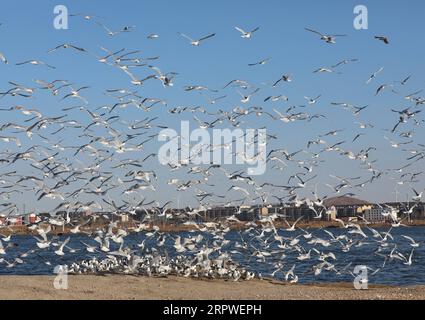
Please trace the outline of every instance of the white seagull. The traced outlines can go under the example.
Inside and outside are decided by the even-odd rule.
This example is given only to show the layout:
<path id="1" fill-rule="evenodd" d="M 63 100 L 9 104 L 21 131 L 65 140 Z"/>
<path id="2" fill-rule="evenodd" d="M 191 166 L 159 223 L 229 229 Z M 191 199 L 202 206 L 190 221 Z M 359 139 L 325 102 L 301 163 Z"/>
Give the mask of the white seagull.
<path id="1" fill-rule="evenodd" d="M 189 40 L 191 45 L 195 46 L 199 46 L 202 41 L 212 37 L 215 36 L 215 33 L 210 34 L 201 38 L 195 40 L 188 36 L 182 33 L 179 32 L 177 33 Z"/>
<path id="2" fill-rule="evenodd" d="M 326 35 L 319 32 L 315 30 L 308 28 L 306 28 L 304 29 L 310 32 L 316 33 L 316 34 L 320 35 L 320 39 L 326 42 L 326 43 L 335 44 L 336 42 L 336 37 L 341 37 L 346 36 L 345 34 L 337 35 L 339 34 L 333 35 Z"/>
<path id="3" fill-rule="evenodd" d="M 248 32 L 247 32 L 242 29 L 238 27 L 235 27 L 235 29 L 241 33 L 241 37 L 244 38 L 248 39 L 251 38 L 253 33 L 259 30 L 259 27 L 257 27 L 254 29 Z"/>

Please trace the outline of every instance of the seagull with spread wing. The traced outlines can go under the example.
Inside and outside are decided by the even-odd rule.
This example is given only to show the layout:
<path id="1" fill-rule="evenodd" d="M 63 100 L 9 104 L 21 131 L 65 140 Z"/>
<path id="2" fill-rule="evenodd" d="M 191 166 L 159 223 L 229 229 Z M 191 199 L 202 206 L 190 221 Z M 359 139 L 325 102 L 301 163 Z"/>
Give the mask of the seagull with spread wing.
<path id="1" fill-rule="evenodd" d="M 205 40 L 214 36 L 215 36 L 215 33 L 213 33 L 198 39 L 193 39 L 190 37 L 184 34 L 179 32 L 180 35 L 189 40 L 191 45 L 195 46 L 199 46 L 201 42 Z"/>
<path id="2" fill-rule="evenodd" d="M 343 37 L 347 35 L 343 34 L 327 35 L 326 35 L 319 32 L 315 30 L 308 28 L 306 28 L 304 29 L 310 32 L 315 33 L 319 35 L 320 35 L 320 39 L 326 42 L 326 43 L 335 44 L 336 42 L 336 37 Z"/>
<path id="3" fill-rule="evenodd" d="M 259 27 L 257 27 L 254 29 L 248 32 L 247 32 L 242 29 L 238 27 L 235 27 L 235 29 L 241 33 L 241 37 L 243 38 L 250 39 L 252 37 L 253 33 L 259 30 Z"/>

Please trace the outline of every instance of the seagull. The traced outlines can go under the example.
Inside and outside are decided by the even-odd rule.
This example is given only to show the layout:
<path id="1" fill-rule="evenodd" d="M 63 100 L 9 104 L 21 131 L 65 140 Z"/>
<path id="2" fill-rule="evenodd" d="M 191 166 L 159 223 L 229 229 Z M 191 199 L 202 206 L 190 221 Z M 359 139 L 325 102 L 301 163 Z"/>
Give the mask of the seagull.
<path id="1" fill-rule="evenodd" d="M 386 44 L 389 44 L 389 39 L 385 36 L 375 36 L 374 38 L 383 42 Z"/>
<path id="2" fill-rule="evenodd" d="M 397 82 L 404 86 L 408 82 L 411 77 L 411 75 L 407 76 L 407 77 L 400 81 Z"/>
<path id="3" fill-rule="evenodd" d="M 326 73 L 331 73 L 334 71 L 330 68 L 325 67 L 321 67 L 313 71 L 313 73 L 323 73 L 328 72 Z"/>
<path id="4" fill-rule="evenodd" d="M 56 51 L 60 49 L 70 49 L 68 48 L 74 49 L 80 52 L 87 52 L 84 48 L 78 47 L 71 44 L 60 44 L 62 45 L 58 45 L 58 46 L 47 51 L 47 53 L 50 53 Z"/>
<path id="5" fill-rule="evenodd" d="M 51 241 L 48 241 L 47 236 L 47 232 L 46 232 L 43 230 L 39 230 L 41 238 L 34 237 L 37 241 L 36 245 L 41 249 L 45 249 L 49 247 L 50 247 Z"/>
<path id="6" fill-rule="evenodd" d="M 0 239 L 5 242 L 10 242 L 12 234 L 11 234 L 8 236 L 7 237 L 1 234 L 0 235 L 4 238 Z"/>
<path id="7" fill-rule="evenodd" d="M 274 83 L 272 87 L 276 87 L 279 82 L 282 81 L 287 82 L 291 82 L 292 80 L 292 76 L 288 74 L 289 75 L 282 75 L 282 77 Z"/>
<path id="8" fill-rule="evenodd" d="M 243 103 L 248 103 L 250 100 L 251 96 L 252 96 L 259 91 L 259 88 L 256 89 L 256 90 L 251 93 L 247 95 L 242 94 L 239 90 L 238 92 L 240 96 L 241 94 L 242 99 L 240 100 L 242 104 Z"/>
<path id="9" fill-rule="evenodd" d="M 311 248 L 307 253 L 301 254 L 297 257 L 297 260 L 302 261 L 309 260 L 311 257 Z"/>
<path id="10" fill-rule="evenodd" d="M 341 61 L 335 65 L 331 66 L 333 68 L 337 68 L 339 66 L 347 64 L 351 62 L 356 62 L 360 60 L 358 59 L 346 59 Z"/>
<path id="11" fill-rule="evenodd" d="M 419 193 L 414 189 L 412 189 L 415 194 L 416 195 L 412 197 L 412 200 L 418 202 L 420 202 L 423 196 L 423 191 Z"/>
<path id="12" fill-rule="evenodd" d="M 96 247 L 94 246 L 89 245 L 81 241 L 82 244 L 86 246 L 86 248 L 87 252 L 92 253 L 94 253 L 96 251 Z"/>
<path id="13" fill-rule="evenodd" d="M 7 59 L 1 51 L 0 54 L 0 59 L 4 64 L 8 64 L 8 60 Z"/>
<path id="14" fill-rule="evenodd" d="M 405 98 L 407 100 L 411 100 L 411 101 L 415 100 L 415 97 L 413 97 L 421 93 L 424 90 L 419 90 L 417 91 L 416 91 L 413 93 L 406 95 Z"/>
<path id="15" fill-rule="evenodd" d="M 61 100 L 61 101 L 66 99 L 70 97 L 77 98 L 81 100 L 87 104 L 88 104 L 88 101 L 84 98 L 79 95 L 79 92 L 82 90 L 90 88 L 87 86 L 83 86 L 76 90 L 72 89 L 72 91 L 68 94 L 64 96 Z"/>
<path id="16" fill-rule="evenodd" d="M 107 33 L 108 36 L 112 36 L 111 37 L 121 33 L 132 32 L 130 31 L 136 27 L 134 26 L 126 26 L 121 29 L 122 30 L 116 31 L 112 31 L 107 27 L 103 24 L 99 22 L 96 23 L 103 28 Z"/>
<path id="17" fill-rule="evenodd" d="M 414 251 L 414 249 L 412 249 L 410 254 L 409 257 L 410 258 L 407 258 L 403 255 L 400 253 L 397 254 L 401 255 L 399 256 L 405 260 L 403 263 L 404 265 L 411 266 L 412 264 L 412 259 Z"/>
<path id="18" fill-rule="evenodd" d="M 3 245 L 1 239 L 0 241 L 0 255 L 6 255 L 6 251 Z"/>
<path id="19" fill-rule="evenodd" d="M 310 32 L 316 33 L 316 34 L 320 35 L 320 39 L 326 42 L 326 43 L 335 44 L 336 42 L 336 37 L 342 37 L 347 36 L 343 34 L 341 35 L 325 35 L 319 32 L 309 28 L 306 28 L 304 29 Z"/>
<path id="20" fill-rule="evenodd" d="M 384 70 L 384 69 L 382 66 L 380 69 L 372 74 L 366 82 L 366 84 L 369 84 L 378 74 Z"/>
<path id="21" fill-rule="evenodd" d="M 70 237 L 69 237 L 64 241 L 63 241 L 59 247 L 60 248 L 55 251 L 55 253 L 56 255 L 63 256 L 64 254 L 63 250 L 64 248 L 70 240 Z"/>
<path id="22" fill-rule="evenodd" d="M 178 34 L 179 34 L 190 41 L 190 44 L 194 46 L 198 46 L 200 45 L 202 41 L 215 36 L 215 33 L 210 34 L 199 39 L 195 40 L 186 35 L 182 33 L 178 32 Z"/>
<path id="23" fill-rule="evenodd" d="M 223 99 L 227 97 L 227 95 L 222 95 L 224 96 L 220 96 L 215 98 L 211 98 L 207 96 L 204 97 L 209 101 L 210 104 L 214 104 L 218 101 Z"/>
<path id="24" fill-rule="evenodd" d="M 304 218 L 303 216 L 299 217 L 293 224 L 294 225 L 290 225 L 288 221 L 286 220 L 284 220 L 289 227 L 290 228 L 283 229 L 286 231 L 290 232 L 295 231 L 295 227 L 298 222 Z"/>
<path id="25" fill-rule="evenodd" d="M 248 66 L 264 65 L 265 64 L 271 59 L 267 58 L 262 60 L 261 60 L 257 62 L 248 64 Z"/>
<path id="26" fill-rule="evenodd" d="M 410 246 L 414 248 L 418 248 L 420 244 L 420 243 L 415 241 L 412 237 L 404 235 L 401 236 L 403 237 L 411 242 L 410 245 Z"/>
<path id="27" fill-rule="evenodd" d="M 21 63 L 17 63 L 15 64 L 19 66 L 22 65 L 28 64 L 35 65 L 43 65 L 47 66 L 47 67 L 52 69 L 56 69 L 55 67 L 44 62 L 39 60 L 27 60 L 29 61 L 19 62 Z"/>
<path id="28" fill-rule="evenodd" d="M 296 265 L 294 264 L 291 269 L 286 272 L 285 275 L 285 280 L 287 283 L 289 279 L 292 278 L 290 281 L 290 283 L 294 283 L 298 282 L 298 276 L 294 274 L 294 272 Z"/>
<path id="29" fill-rule="evenodd" d="M 18 138 L 13 136 L 14 137 L 4 136 L 0 136 L 0 140 L 2 140 L 6 142 L 13 142 L 11 141 L 15 142 L 15 143 L 17 147 L 21 147 L 22 146 L 21 142 Z"/>
<path id="30" fill-rule="evenodd" d="M 84 18 L 86 20 L 92 20 L 94 18 L 103 18 L 98 16 L 85 14 L 77 13 L 79 14 L 71 14 L 68 16 L 72 17 L 76 17 L 80 16 Z"/>
<path id="31" fill-rule="evenodd" d="M 289 100 L 287 96 L 282 95 L 278 95 L 276 96 L 268 96 L 268 97 L 264 99 L 264 102 L 270 101 L 274 102 L 282 100 L 284 101 L 288 101 Z"/>
<path id="32" fill-rule="evenodd" d="M 304 96 L 304 97 L 308 102 L 308 104 L 313 105 L 311 104 L 316 104 L 318 100 L 321 96 L 322 95 L 319 95 L 315 98 L 311 98 Z"/>
<path id="33" fill-rule="evenodd" d="M 158 39 L 159 37 L 159 35 L 154 33 L 150 34 L 147 36 L 147 39 L 154 40 L 154 39 Z"/>
<path id="34" fill-rule="evenodd" d="M 246 81 L 238 79 L 235 79 L 230 81 L 222 88 L 224 89 L 228 87 L 229 85 L 234 84 L 235 84 L 240 87 L 244 89 L 246 89 L 250 87 L 250 86 Z"/>
<path id="35" fill-rule="evenodd" d="M 233 190 L 242 192 L 247 196 L 249 196 L 249 192 L 245 189 L 241 187 L 235 186 L 231 186 L 227 191 Z"/>
<path id="36" fill-rule="evenodd" d="M 382 84 L 384 85 L 380 85 L 377 89 L 375 95 L 375 96 L 377 95 L 382 91 L 388 87 L 392 87 L 392 85 Z"/>
<path id="37" fill-rule="evenodd" d="M 241 33 L 241 37 L 244 38 L 248 39 L 252 37 L 253 33 L 259 30 L 259 27 L 257 27 L 251 31 L 247 32 L 242 29 L 238 27 L 235 27 L 235 29 Z"/>

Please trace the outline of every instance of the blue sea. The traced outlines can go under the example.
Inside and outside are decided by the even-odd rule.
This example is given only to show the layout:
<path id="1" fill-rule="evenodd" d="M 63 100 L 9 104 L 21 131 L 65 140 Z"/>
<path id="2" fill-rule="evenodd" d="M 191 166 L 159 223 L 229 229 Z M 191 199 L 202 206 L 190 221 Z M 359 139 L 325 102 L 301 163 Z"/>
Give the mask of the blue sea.
<path id="1" fill-rule="evenodd" d="M 263 237 L 258 237 L 261 230 L 248 233 L 236 231 L 231 231 L 225 234 L 225 239 L 229 241 L 220 249 L 221 253 L 228 252 L 232 260 L 236 262 L 241 266 L 263 277 L 271 278 L 271 273 L 276 270 L 276 264 L 281 264 L 283 272 L 288 271 L 295 263 L 295 273 L 299 278 L 299 283 L 336 282 L 352 282 L 354 278 L 348 271 L 353 271 L 355 266 L 362 265 L 369 267 L 369 284 L 379 284 L 403 286 L 425 284 L 425 227 L 400 227 L 391 229 L 391 234 L 395 239 L 388 239 L 388 246 L 381 251 L 377 253 L 379 244 L 366 227 L 362 229 L 369 237 L 363 240 L 362 236 L 348 234 L 346 229 L 325 229 L 333 233 L 335 237 L 339 235 L 346 234 L 355 241 L 348 252 L 343 252 L 341 243 L 337 241 L 331 242 L 331 246 L 325 247 L 319 244 L 313 246 L 322 253 L 334 252 L 337 260 L 326 259 L 334 265 L 336 270 L 347 270 L 338 274 L 333 271 L 324 270 L 317 277 L 312 270 L 313 266 L 321 262 L 318 259 L 319 255 L 312 250 L 310 260 L 301 261 L 297 259 L 299 252 L 295 250 L 283 250 L 277 247 L 279 243 L 273 240 L 273 233 L 265 233 Z M 0 274 L 17 275 L 53 275 L 53 270 L 56 265 L 70 264 L 94 257 L 101 258 L 107 257 L 105 253 L 91 253 L 87 252 L 82 242 L 95 246 L 99 245 L 89 236 L 82 234 L 60 236 L 52 242 L 63 241 L 70 236 L 70 241 L 64 250 L 65 256 L 58 256 L 54 252 L 58 248 L 52 246 L 46 249 L 38 249 L 35 237 L 27 235 L 13 235 L 9 243 L 13 243 L 15 247 L 6 248 L 6 255 L 0 255 L 0 259 L 10 262 L 33 249 L 37 249 L 35 253 L 30 253 L 27 257 L 21 258 L 24 262 L 8 268 L 6 262 L 0 263 Z M 164 254 L 171 258 L 177 254 L 173 246 L 176 237 L 194 237 L 200 234 L 205 238 L 196 247 L 211 246 L 216 241 L 210 233 L 193 232 L 165 233 L 166 240 L 163 246 L 158 247 L 156 238 L 150 238 L 145 241 L 145 249 L 157 248 L 159 254 Z M 393 248 L 408 258 L 413 248 L 408 240 L 401 235 L 409 236 L 421 243 L 419 247 L 414 249 L 412 265 L 408 266 L 398 259 L 386 259 L 389 255 Z M 144 254 L 137 245 L 146 238 L 146 233 L 130 233 L 125 239 L 124 246 L 134 249 L 139 256 Z M 300 230 L 289 232 L 279 229 L 278 234 L 286 238 L 298 236 L 299 245 L 307 251 L 314 247 L 302 236 L 304 232 Z M 313 238 L 332 239 L 323 229 L 312 229 Z M 259 258 L 251 254 L 257 250 L 272 252 L 271 256 Z M 273 275 L 277 279 L 282 280 L 284 276 L 282 272 L 278 271 Z M 243 238 L 249 250 L 237 248 L 242 242 Z M 112 250 L 117 250 L 119 245 L 110 240 Z M 386 232 L 390 228 L 376 229 L 380 232 Z M 373 270 L 380 269 L 376 274 L 372 275 Z M 75 253 L 70 253 L 70 248 L 74 249 Z M 8 243 L 3 241 L 3 246 L 6 247 Z M 230 253 L 235 250 L 239 252 Z"/>

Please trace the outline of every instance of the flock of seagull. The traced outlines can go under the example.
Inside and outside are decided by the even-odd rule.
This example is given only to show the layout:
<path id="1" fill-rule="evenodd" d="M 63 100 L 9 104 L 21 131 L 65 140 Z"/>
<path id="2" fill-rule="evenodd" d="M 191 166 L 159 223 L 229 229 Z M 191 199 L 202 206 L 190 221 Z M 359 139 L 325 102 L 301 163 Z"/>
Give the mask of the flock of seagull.
<path id="1" fill-rule="evenodd" d="M 28 227 L 34 234 L 34 248 L 25 252 L 19 252 L 19 236 L 6 226 L 1 232 L 11 233 L 0 237 L 0 267 L 13 268 L 26 263 L 32 257 L 39 257 L 47 266 L 53 266 L 53 257 L 60 260 L 84 250 L 90 258 L 69 264 L 70 273 L 117 273 L 165 276 L 170 274 L 191 277 L 223 278 L 237 280 L 279 275 L 288 282 L 296 283 L 302 275 L 296 271 L 300 264 L 311 263 L 308 272 L 317 276 L 324 272 L 353 275 L 350 262 L 337 265 L 338 257 L 360 247 L 372 247 L 374 256 L 382 258 L 382 267 L 373 269 L 373 273 L 379 272 L 388 262 L 412 266 L 415 250 L 422 244 L 406 234 L 393 237 L 392 230 L 405 227 L 395 208 L 383 206 L 383 213 L 391 222 L 390 230 L 373 229 L 363 217 L 361 223 L 334 219 L 342 226 L 338 235 L 326 229 L 312 231 L 296 227 L 302 217 L 291 224 L 285 216 L 276 213 L 262 218 L 259 223 L 239 221 L 242 205 L 257 203 L 263 205 L 293 203 L 298 207 L 306 205 L 316 213 L 315 219 L 320 220 L 331 213 L 324 203 L 325 198 L 337 195 L 354 196 L 385 177 L 395 180 L 396 186 L 407 186 L 412 190 L 411 205 L 405 208 L 405 215 L 410 216 L 423 198 L 420 183 L 425 155 L 425 145 L 414 141 L 415 135 L 425 121 L 419 118 L 425 101 L 420 95 L 422 90 L 401 94 L 409 84 L 410 76 L 377 86 L 374 94 L 378 96 L 388 89 L 403 99 L 404 107 L 390 109 L 395 121 L 385 128 L 389 146 L 402 150 L 406 160 L 396 168 L 382 168 L 376 157 L 378 148 L 364 140 L 361 148 L 357 147 L 375 124 L 358 120 L 369 107 L 334 100 L 330 105 L 348 111 L 360 129 L 349 140 L 333 140 L 346 129 L 325 129 L 323 133 L 310 139 L 298 150 L 285 149 L 278 135 L 267 133 L 268 143 L 281 144 L 267 153 L 268 170 L 281 179 L 282 183 L 262 182 L 240 170 L 232 172 L 222 164 L 194 165 L 187 159 L 155 169 L 158 163 L 154 145 L 161 129 L 168 128 L 159 116 L 149 115 L 166 108 L 170 117 L 189 116 L 200 128 L 209 129 L 221 127 L 242 128 L 247 123 L 261 119 L 284 126 L 297 121 L 307 126 L 314 121 L 331 120 L 317 108 L 325 95 L 302 96 L 307 105 L 289 105 L 293 98 L 282 94 L 284 86 L 296 80 L 289 72 L 261 87 L 242 79 L 231 79 L 219 90 L 196 84 L 184 85 L 185 94 L 199 93 L 206 100 L 203 106 L 178 106 L 162 98 L 145 96 L 140 93 L 147 82 L 156 82 L 168 90 L 177 86 L 179 72 L 163 72 L 159 67 L 160 56 L 146 57 L 138 50 L 100 48 L 98 54 L 74 44 L 64 43 L 47 50 L 47 57 L 69 50 L 78 59 L 83 55 L 126 76 L 128 80 L 122 87 L 106 88 L 102 93 L 112 102 L 98 106 L 89 99 L 91 85 L 77 84 L 72 79 L 39 79 L 34 68 L 34 79 L 21 83 L 10 80 L 0 92 L 0 214 L 9 219 L 20 212 L 18 205 L 32 197 L 50 214 Z M 329 153 L 344 161 L 356 161 L 365 174 L 354 177 L 328 175 L 335 183 L 325 185 L 327 192 L 318 193 L 318 170 L 326 165 L 324 160 Z M 178 205 L 174 199 L 162 204 L 154 197 L 165 185 L 159 185 L 163 176 L 169 177 L 165 184 L 177 192 L 190 193 L 197 205 L 176 212 L 171 209 Z M 126 26 L 114 31 L 103 23 L 100 17 L 74 13 L 71 18 L 89 21 L 86 27 L 101 28 L 110 38 L 135 32 L 136 26 Z M 239 207 L 238 213 L 219 222 L 202 221 L 201 213 L 217 205 Z M 153 224 L 158 218 L 177 219 L 194 230 L 183 235 L 163 232 Z M 42 60 L 30 59 L 16 62 L 4 52 L 0 54 L 0 62 L 22 68 L 43 67 L 52 70 L 60 68 Z M 361 63 L 359 59 L 350 58 L 315 70 L 311 73 L 338 73 L 344 65 Z M 131 227 L 123 227 L 110 217 L 136 214 L 143 210 L 146 216 Z M 63 105 L 61 110 L 32 107 L 38 94 L 45 95 Z M 318 35 L 325 45 L 335 45 L 338 38 L 348 36 L 343 34 L 325 34 L 307 27 L 305 31 Z M 179 32 L 180 36 L 196 47 L 218 36 L 214 32 L 198 38 Z M 248 31 L 235 27 L 243 41 L 254 41 L 259 34 L 260 26 Z M 96 219 L 96 214 L 109 221 L 104 228 L 87 231 L 86 226 Z M 271 264 L 274 270 L 268 274 L 253 272 L 250 264 Z M 382 66 L 365 79 L 365 86 L 375 83 L 383 71 Z M 101 212 L 82 219 L 71 218 L 70 212 Z M 225 106 L 229 95 L 240 95 L 240 105 Z M 53 236 L 52 229 L 70 228 L 71 236 Z M 270 57 L 248 64 L 249 69 L 269 63 Z M 230 148 L 228 144 L 202 146 L 210 150 Z M 71 244 L 78 233 L 84 235 L 77 248 Z M 152 33 L 145 37 L 150 41 L 161 41 L 160 35 Z M 231 230 L 230 226 L 235 222 L 246 227 L 240 231 Z M 276 220 L 286 221 L 288 228 L 275 227 Z M 229 185 L 223 189 L 212 183 L 213 179 Z M 400 241 L 412 248 L 407 252 L 401 252 Z M 375 36 L 376 40 L 391 44 L 386 36 Z M 125 113 L 130 107 L 137 111 L 136 118 Z M 135 235 L 141 235 L 131 245 L 127 241 Z M 274 94 L 260 95 L 266 90 L 273 90 Z M 58 211 L 68 212 L 62 216 L 54 215 Z M 1 25 L 0 33 L 8 26 Z"/>

